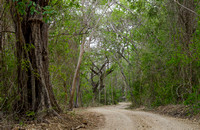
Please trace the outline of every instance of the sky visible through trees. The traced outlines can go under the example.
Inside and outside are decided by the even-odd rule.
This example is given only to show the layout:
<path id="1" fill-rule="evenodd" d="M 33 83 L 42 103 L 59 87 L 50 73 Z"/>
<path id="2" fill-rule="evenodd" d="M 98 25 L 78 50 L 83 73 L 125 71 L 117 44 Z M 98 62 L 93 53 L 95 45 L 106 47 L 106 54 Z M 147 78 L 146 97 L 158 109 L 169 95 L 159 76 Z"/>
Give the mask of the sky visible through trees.
<path id="1" fill-rule="evenodd" d="M 103 104 L 105 105 L 116 104 L 122 101 L 130 101 L 134 107 L 146 106 L 151 108 L 171 104 L 182 104 L 191 106 L 193 112 L 199 113 L 200 107 L 200 14 L 200 0 L 50 0 L 0 0 L 0 93 L 0 111 L 5 115 L 32 117 L 38 117 L 42 118 L 47 115 L 58 115 L 64 111 L 71 110 L 75 107 L 80 107 Z"/>

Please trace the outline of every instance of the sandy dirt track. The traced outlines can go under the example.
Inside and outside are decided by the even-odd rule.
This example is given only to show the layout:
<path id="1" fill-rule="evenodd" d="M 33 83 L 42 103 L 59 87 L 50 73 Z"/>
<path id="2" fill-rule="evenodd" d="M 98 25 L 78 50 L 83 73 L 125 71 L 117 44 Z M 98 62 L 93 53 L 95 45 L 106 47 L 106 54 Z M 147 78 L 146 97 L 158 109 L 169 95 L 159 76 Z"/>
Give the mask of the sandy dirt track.
<path id="1" fill-rule="evenodd" d="M 134 110 L 134 111 L 124 109 L 130 104 L 128 103 L 120 103 L 119 105 L 113 106 L 107 106 L 94 108 L 90 108 L 89 111 L 94 112 L 96 112 L 104 115 L 105 117 L 105 122 L 103 126 L 99 126 L 98 130 L 200 130 L 200 124 L 192 122 L 188 120 L 179 119 L 165 116 L 157 114 L 149 113 L 151 112 L 138 111 Z"/>

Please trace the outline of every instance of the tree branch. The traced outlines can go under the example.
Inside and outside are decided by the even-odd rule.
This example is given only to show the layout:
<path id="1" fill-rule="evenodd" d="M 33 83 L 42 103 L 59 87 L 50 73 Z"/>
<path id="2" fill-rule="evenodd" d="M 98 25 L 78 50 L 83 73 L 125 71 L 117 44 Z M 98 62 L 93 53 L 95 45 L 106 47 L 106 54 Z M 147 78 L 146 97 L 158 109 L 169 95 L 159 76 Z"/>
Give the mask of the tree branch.
<path id="1" fill-rule="evenodd" d="M 16 33 L 14 31 L 4 30 L 2 31 L 0 31 L 0 33 L 6 32 L 7 33 Z"/>
<path id="2" fill-rule="evenodd" d="M 178 2 L 179 1 L 175 0 L 173 1 L 178 4 L 180 6 L 193 13 L 198 16 L 200 16 L 200 15 L 196 13 L 196 12 L 192 10 L 187 7 L 186 7 Z"/>
<path id="3" fill-rule="evenodd" d="M 121 52 L 117 51 L 117 52 L 121 57 L 122 55 L 122 58 L 126 61 L 128 61 L 126 62 L 130 65 L 132 65 L 130 62 Z"/>
<path id="4" fill-rule="evenodd" d="M 57 35 L 51 36 L 49 37 L 55 37 L 63 35 L 75 36 L 87 34 L 89 33 L 87 32 L 83 33 L 76 33 L 72 34 L 66 33 L 62 33 Z"/>
<path id="5" fill-rule="evenodd" d="M 95 69 L 90 68 L 91 71 L 97 75 L 99 75 L 99 73 L 94 70 Z"/>

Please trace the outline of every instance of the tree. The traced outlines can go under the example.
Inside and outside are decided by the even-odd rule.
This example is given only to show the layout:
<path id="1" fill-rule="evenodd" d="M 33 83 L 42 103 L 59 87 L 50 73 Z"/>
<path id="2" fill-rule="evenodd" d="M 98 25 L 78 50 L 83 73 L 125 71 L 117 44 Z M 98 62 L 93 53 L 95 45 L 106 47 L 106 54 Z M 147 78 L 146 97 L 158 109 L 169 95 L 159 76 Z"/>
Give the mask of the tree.
<path id="1" fill-rule="evenodd" d="M 80 66 L 82 61 L 83 55 L 85 50 L 84 47 L 86 44 L 86 42 L 89 47 L 92 40 L 94 34 L 98 26 L 100 21 L 108 9 L 111 5 L 113 3 L 108 2 L 108 3 L 104 5 L 104 9 L 105 7 L 106 9 L 103 13 L 97 20 L 93 26 L 91 30 L 91 33 L 89 35 L 88 40 L 86 40 L 86 36 L 85 38 L 84 36 L 81 44 L 80 52 L 77 64 L 74 75 L 72 85 L 72 89 L 70 98 L 69 103 L 69 110 L 72 110 L 73 108 L 73 104 L 74 96 L 76 88 L 76 84 L 78 79 L 78 76 L 80 72 Z M 82 7 L 82 12 L 84 17 L 83 18 L 84 23 L 83 21 L 83 23 L 87 25 L 87 28 L 90 28 L 89 22 L 91 21 L 89 20 L 88 19 L 87 15 L 84 14 L 84 11 Z M 97 2 L 96 2 L 89 6 L 92 6 L 90 7 L 85 11 L 92 9 L 90 8 L 95 8 L 97 4 Z M 85 3 L 85 2 L 86 1 L 82 0 L 82 5 L 86 4 Z"/>
<path id="2" fill-rule="evenodd" d="M 105 68 L 107 67 L 105 66 L 109 64 L 109 60 L 107 59 L 100 67 L 100 68 L 91 61 L 92 62 L 91 73 L 91 77 L 90 79 L 94 95 L 94 99 L 98 98 L 97 97 L 98 92 L 101 92 L 102 89 L 105 89 L 104 80 L 106 77 L 114 71 L 114 65 L 109 68 Z M 98 76 L 98 79 L 95 83 L 94 78 L 96 76 Z"/>
<path id="3" fill-rule="evenodd" d="M 36 1 L 32 0 L 23 1 L 7 0 L 8 4 L 10 4 L 10 10 L 15 28 L 17 42 L 16 43 L 17 70 L 18 80 L 17 79 L 18 88 L 18 100 L 13 108 L 21 113 L 25 113 L 29 111 L 33 111 L 38 116 L 43 116 L 47 114 L 56 114 L 61 111 L 55 99 L 53 92 L 51 83 L 49 77 L 49 73 L 48 69 L 49 65 L 48 50 L 48 24 L 43 20 L 46 18 L 46 14 L 45 9 L 49 7 L 49 0 L 40 0 Z"/>

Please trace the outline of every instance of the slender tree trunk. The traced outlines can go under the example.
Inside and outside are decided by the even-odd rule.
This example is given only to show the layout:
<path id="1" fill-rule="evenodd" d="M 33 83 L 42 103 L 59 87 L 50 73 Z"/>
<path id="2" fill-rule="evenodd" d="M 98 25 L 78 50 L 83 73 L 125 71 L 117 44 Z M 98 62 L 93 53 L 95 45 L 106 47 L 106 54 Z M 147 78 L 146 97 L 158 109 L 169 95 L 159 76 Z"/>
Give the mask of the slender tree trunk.
<path id="1" fill-rule="evenodd" d="M 101 75 L 99 78 L 99 86 L 98 84 L 99 92 L 99 103 L 101 103 Z"/>
<path id="2" fill-rule="evenodd" d="M 80 93 L 80 73 L 77 80 L 77 84 L 76 89 L 77 87 L 76 94 L 76 100 L 75 107 L 78 108 L 79 107 L 79 103 Z"/>
<path id="3" fill-rule="evenodd" d="M 107 101 L 106 100 L 106 85 L 104 88 L 104 102 L 105 106 Z"/>
<path id="4" fill-rule="evenodd" d="M 101 92 L 99 88 L 99 103 L 101 103 Z"/>
<path id="5" fill-rule="evenodd" d="M 113 87 L 111 83 L 111 79 L 110 81 L 111 91 L 112 95 L 111 93 L 112 97 L 112 104 L 114 104 L 114 98 L 113 91 Z"/>
<path id="6" fill-rule="evenodd" d="M 123 87 L 124 90 L 123 92 L 126 100 L 127 99 L 127 91 L 129 89 L 130 90 L 130 87 L 127 78 L 124 72 L 124 68 L 120 62 L 120 61 L 118 61 L 118 59 L 116 57 L 114 57 L 116 59 L 117 63 L 119 65 L 120 71 L 121 73 L 123 78 L 124 85 L 126 85 Z M 132 93 L 131 93 L 132 94 Z M 133 95 L 132 96 L 133 96 Z"/>
<path id="7" fill-rule="evenodd" d="M 65 105 L 64 110 L 66 110 L 67 106 L 68 101 L 67 103 L 68 97 L 67 89 L 67 85 L 66 81 L 63 81 L 63 85 L 65 93 L 65 103 L 64 101 Z"/>
<path id="8" fill-rule="evenodd" d="M 5 54 L 4 47 L 5 42 L 4 44 L 5 33 L 1 31 L 5 30 L 4 29 L 4 21 L 2 20 L 0 20 L 0 26 L 1 24 L 0 29 L 0 55 L 1 53 L 0 58 L 0 83 L 4 84 L 1 86 L 3 86 L 2 90 L 4 90 L 0 92 L 0 93 L 2 96 L 2 97 L 6 96 L 6 89 L 5 86 L 6 88 L 5 80 L 6 82 L 5 77 L 5 65 L 4 61 L 5 57 L 4 59 L 5 55 L 3 54 Z"/>
<path id="9" fill-rule="evenodd" d="M 74 96 L 76 88 L 76 84 L 78 77 L 80 69 L 81 62 L 83 57 L 84 51 L 84 47 L 85 41 L 84 39 L 81 45 L 79 57 L 77 65 L 74 76 L 72 84 L 71 97 L 70 95 L 69 106 L 69 110 L 72 110 L 73 108 L 73 104 Z"/>

